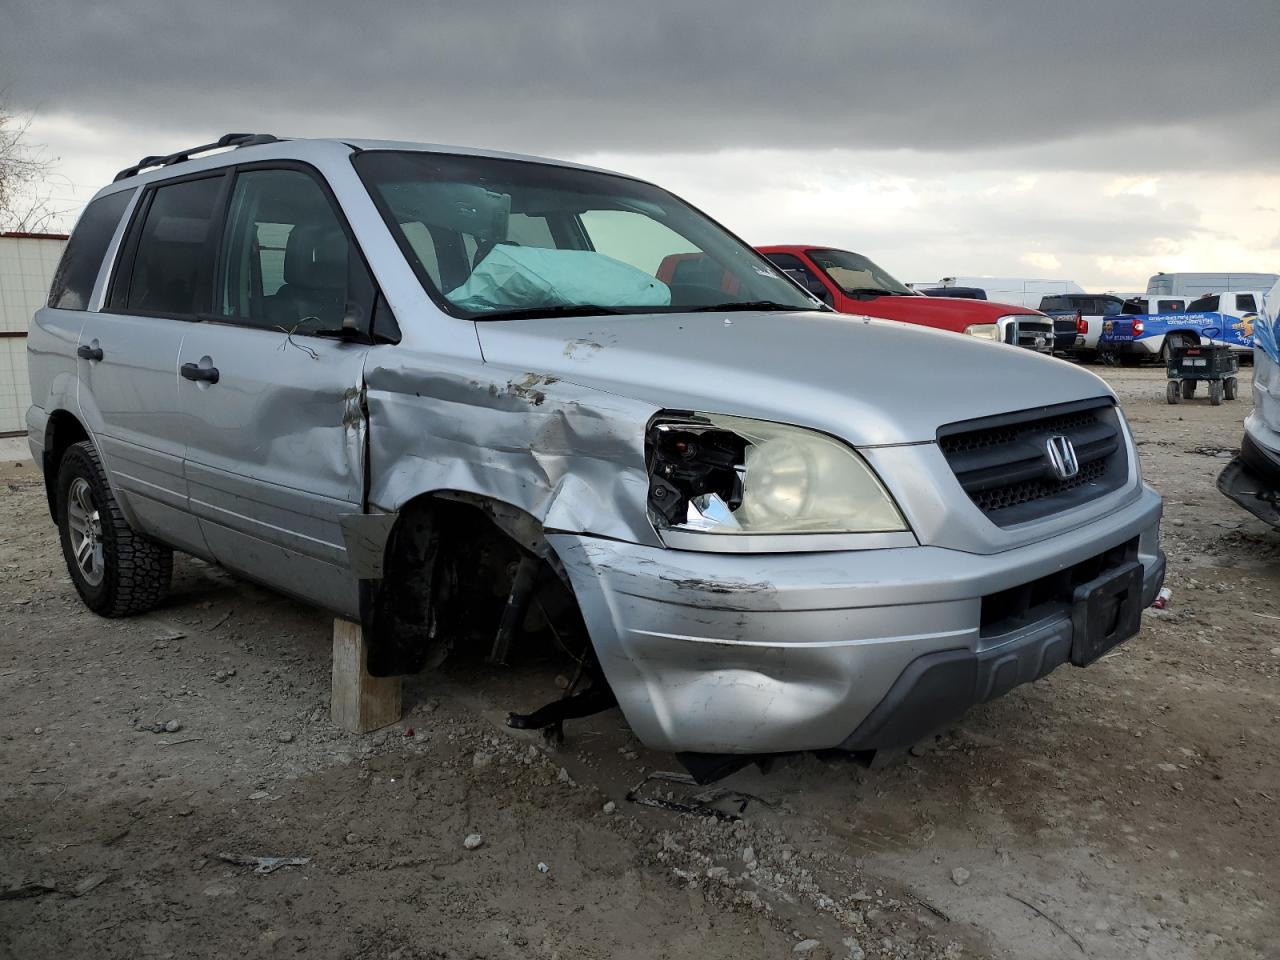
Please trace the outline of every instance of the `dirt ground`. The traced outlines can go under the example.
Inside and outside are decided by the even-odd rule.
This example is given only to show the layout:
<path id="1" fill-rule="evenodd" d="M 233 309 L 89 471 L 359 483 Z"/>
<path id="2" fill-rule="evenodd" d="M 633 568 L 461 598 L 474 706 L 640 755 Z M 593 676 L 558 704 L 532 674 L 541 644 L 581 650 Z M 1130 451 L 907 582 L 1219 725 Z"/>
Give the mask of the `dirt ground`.
<path id="1" fill-rule="evenodd" d="M 328 722 L 330 620 L 188 557 L 177 560 L 174 595 L 156 614 L 121 622 L 96 619 L 76 599 L 31 465 L 0 467 L 0 930 L 1 958 L 281 957 L 354 958 L 954 958 L 1280 958 L 1280 537 L 1218 495 L 1213 481 L 1239 439 L 1248 403 L 1165 405 L 1162 371 L 1095 368 L 1117 389 L 1141 445 L 1145 477 L 1164 493 L 1172 602 L 1163 614 L 1146 616 L 1142 634 L 1085 671 L 1068 667 L 969 714 L 961 725 L 882 770 L 810 755 L 735 774 L 706 800 L 726 817 L 639 804 L 627 795 L 688 802 L 700 789 L 645 776 L 678 768 L 674 758 L 638 747 L 617 711 L 570 724 L 560 750 L 502 724 L 507 710 L 535 708 L 558 694 L 554 661 L 420 676 L 406 681 L 404 721 L 365 738 L 342 733 Z M 266 874 L 221 857 L 307 857 Z M 181 729 L 156 735 L 139 726 L 173 720 Z"/>

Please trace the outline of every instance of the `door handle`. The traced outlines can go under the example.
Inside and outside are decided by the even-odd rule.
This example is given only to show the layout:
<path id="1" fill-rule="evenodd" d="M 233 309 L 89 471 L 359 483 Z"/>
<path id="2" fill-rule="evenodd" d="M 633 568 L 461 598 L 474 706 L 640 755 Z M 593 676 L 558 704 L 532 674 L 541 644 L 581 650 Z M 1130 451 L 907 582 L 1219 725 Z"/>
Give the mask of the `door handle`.
<path id="1" fill-rule="evenodd" d="M 91 347 L 87 345 L 82 345 L 77 348 L 77 356 L 82 359 L 97 361 L 102 361 L 104 356 L 102 349 L 99 347 Z"/>
<path id="2" fill-rule="evenodd" d="M 193 381 L 200 381 L 215 384 L 219 381 L 219 370 L 215 367 L 204 368 L 195 363 L 184 363 L 180 371 L 183 378 Z"/>

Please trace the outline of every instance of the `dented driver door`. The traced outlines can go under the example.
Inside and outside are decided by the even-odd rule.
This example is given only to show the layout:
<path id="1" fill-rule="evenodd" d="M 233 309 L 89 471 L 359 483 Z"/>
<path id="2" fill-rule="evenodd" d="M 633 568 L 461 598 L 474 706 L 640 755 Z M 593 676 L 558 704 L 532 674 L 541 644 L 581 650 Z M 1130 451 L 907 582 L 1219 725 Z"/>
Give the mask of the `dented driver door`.
<path id="1" fill-rule="evenodd" d="M 226 215 L 211 317 L 191 326 L 179 350 L 179 400 L 187 430 L 185 470 L 192 512 L 198 517 L 209 549 L 222 565 L 348 616 L 358 610 L 356 581 L 350 574 L 339 517 L 361 511 L 366 431 L 362 377 L 369 346 L 365 339 L 374 300 L 373 284 L 345 222 L 323 182 L 309 167 L 253 168 L 237 170 Z"/>

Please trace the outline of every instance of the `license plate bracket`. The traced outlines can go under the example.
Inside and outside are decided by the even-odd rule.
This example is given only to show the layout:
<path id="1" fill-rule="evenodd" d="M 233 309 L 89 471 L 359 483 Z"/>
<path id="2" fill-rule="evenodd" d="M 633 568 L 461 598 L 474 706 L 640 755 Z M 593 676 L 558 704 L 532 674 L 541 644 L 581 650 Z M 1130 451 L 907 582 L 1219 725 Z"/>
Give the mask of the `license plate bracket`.
<path id="1" fill-rule="evenodd" d="M 1070 659 L 1075 666 L 1087 666 L 1113 648 L 1136 634 L 1140 627 L 1143 584 L 1143 565 L 1133 559 L 1076 588 L 1073 595 L 1073 633 Z"/>

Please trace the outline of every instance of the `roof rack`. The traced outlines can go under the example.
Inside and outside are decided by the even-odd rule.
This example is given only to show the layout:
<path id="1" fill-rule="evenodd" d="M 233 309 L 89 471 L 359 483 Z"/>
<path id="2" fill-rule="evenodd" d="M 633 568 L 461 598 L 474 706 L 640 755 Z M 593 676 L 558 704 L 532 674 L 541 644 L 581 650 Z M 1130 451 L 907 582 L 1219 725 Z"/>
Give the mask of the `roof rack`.
<path id="1" fill-rule="evenodd" d="M 218 149 L 231 147 L 235 148 L 276 142 L 280 139 L 269 134 L 228 133 L 215 142 L 198 146 L 168 155 L 160 156 L 145 156 L 136 165 L 121 170 L 114 178 L 113 183 L 136 175 L 145 169 L 167 166 L 186 161 L 195 155 Z"/>

